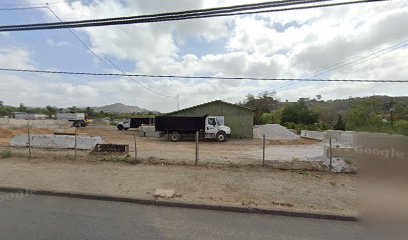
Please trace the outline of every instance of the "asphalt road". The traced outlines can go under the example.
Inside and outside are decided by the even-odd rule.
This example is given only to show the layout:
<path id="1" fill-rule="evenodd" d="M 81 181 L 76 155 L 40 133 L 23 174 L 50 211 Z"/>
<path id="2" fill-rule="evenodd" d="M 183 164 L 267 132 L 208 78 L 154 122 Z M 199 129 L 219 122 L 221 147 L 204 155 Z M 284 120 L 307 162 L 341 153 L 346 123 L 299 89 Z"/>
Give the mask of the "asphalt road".
<path id="1" fill-rule="evenodd" d="M 362 239 L 362 229 L 357 222 L 347 222 L 276 216 L 189 209 L 149 206 L 126 203 L 31 195 L 26 196 L 9 193 L 0 193 L 0 239 L 18 239 L 22 240 L 29 239 L 117 239 L 252 239 L 311 239 L 315 240 L 324 239 Z"/>

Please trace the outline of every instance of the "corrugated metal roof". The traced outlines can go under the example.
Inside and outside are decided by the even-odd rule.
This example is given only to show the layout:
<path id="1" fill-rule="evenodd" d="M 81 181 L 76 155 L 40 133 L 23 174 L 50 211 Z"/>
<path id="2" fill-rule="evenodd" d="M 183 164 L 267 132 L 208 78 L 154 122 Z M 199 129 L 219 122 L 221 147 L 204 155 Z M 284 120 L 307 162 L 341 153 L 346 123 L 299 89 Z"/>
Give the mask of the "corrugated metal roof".
<path id="1" fill-rule="evenodd" d="M 236 107 L 241 108 L 248 110 L 252 112 L 254 111 L 254 109 L 237 105 L 235 104 L 230 103 L 219 100 L 214 100 L 216 101 L 213 101 L 197 105 L 190 107 L 175 111 L 168 113 L 163 114 L 163 115 L 167 115 L 176 113 L 185 111 L 186 110 L 192 109 L 198 107 L 207 105 L 215 103 L 221 103 L 229 105 Z"/>

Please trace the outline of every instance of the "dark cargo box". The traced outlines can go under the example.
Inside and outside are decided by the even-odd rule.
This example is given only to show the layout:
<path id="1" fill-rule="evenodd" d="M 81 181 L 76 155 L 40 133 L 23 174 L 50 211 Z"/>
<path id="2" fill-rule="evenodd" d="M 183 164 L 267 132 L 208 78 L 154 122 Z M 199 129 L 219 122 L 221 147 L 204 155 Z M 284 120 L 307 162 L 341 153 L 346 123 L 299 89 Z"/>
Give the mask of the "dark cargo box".
<path id="1" fill-rule="evenodd" d="M 156 131 L 175 132 L 192 132 L 202 130 L 204 130 L 205 126 L 205 120 L 206 116 L 200 117 L 185 117 L 163 116 L 156 116 L 156 124 L 155 122 Z"/>
<path id="2" fill-rule="evenodd" d="M 155 123 L 155 118 L 131 118 L 130 121 L 130 127 L 133 128 L 137 128 L 143 124 L 144 125 L 154 125 Z"/>

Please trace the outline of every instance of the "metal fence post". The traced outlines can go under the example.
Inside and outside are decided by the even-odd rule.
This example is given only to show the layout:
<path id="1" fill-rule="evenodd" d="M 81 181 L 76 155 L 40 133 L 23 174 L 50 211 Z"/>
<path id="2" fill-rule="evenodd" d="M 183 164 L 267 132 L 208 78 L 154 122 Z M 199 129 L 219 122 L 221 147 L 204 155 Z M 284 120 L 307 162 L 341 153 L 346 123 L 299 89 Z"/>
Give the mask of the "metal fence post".
<path id="1" fill-rule="evenodd" d="M 136 130 L 134 133 L 134 140 L 135 154 L 135 161 L 137 161 L 137 147 L 136 134 Z"/>
<path id="2" fill-rule="evenodd" d="M 265 144 L 266 146 L 265 141 L 265 133 L 263 136 L 263 161 L 262 163 L 264 166 L 265 162 Z"/>
<path id="3" fill-rule="evenodd" d="M 196 131 L 196 140 L 195 138 L 196 142 L 196 148 L 195 153 L 196 157 L 195 159 L 195 163 L 196 167 L 198 165 L 199 153 L 199 149 L 198 145 L 199 139 L 199 131 Z"/>
<path id="4" fill-rule="evenodd" d="M 77 130 L 75 127 L 74 136 L 74 142 L 75 156 L 75 160 L 77 160 Z"/>
<path id="5" fill-rule="evenodd" d="M 332 140 L 333 139 L 329 138 L 329 167 L 331 171 L 332 167 L 332 154 L 333 156 L 332 147 Z"/>
<path id="6" fill-rule="evenodd" d="M 28 160 L 30 160 L 32 156 L 31 153 L 31 140 L 30 127 L 29 122 L 27 119 L 27 124 L 28 140 L 28 147 L 29 151 Z"/>

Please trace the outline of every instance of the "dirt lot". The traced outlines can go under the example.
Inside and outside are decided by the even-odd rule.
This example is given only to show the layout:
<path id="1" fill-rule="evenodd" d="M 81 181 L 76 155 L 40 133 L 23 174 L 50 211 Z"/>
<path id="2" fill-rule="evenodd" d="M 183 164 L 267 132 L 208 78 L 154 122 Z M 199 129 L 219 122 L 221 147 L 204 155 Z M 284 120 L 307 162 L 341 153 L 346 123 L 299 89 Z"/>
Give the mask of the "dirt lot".
<path id="1" fill-rule="evenodd" d="M 130 155 L 95 155 L 85 151 L 78 151 L 78 158 L 74 159 L 74 150 L 40 149 L 32 148 L 32 160 L 27 160 L 28 149 L 12 147 L 8 144 L 11 137 L 26 133 L 26 129 L 0 129 L 0 152 L 11 150 L 11 157 L 0 159 L 0 186 L 9 186 L 51 190 L 85 192 L 120 195 L 135 197 L 151 198 L 153 190 L 159 188 L 175 189 L 178 196 L 170 201 L 182 201 L 198 203 L 217 204 L 307 211 L 354 215 L 356 206 L 356 192 L 355 175 L 320 172 L 307 170 L 322 170 L 322 166 L 316 159 L 323 154 L 323 145 L 319 142 L 304 140 L 293 142 L 268 141 L 266 151 L 266 166 L 262 166 L 262 141 L 254 139 L 246 140 L 232 139 L 224 143 L 209 141 L 201 141 L 199 147 L 199 166 L 194 166 L 195 158 L 195 141 L 170 142 L 162 138 L 151 138 L 139 137 L 137 131 L 118 131 L 112 126 L 91 126 L 78 129 L 79 135 L 101 136 L 105 143 L 130 144 Z M 134 158 L 134 137 L 136 133 L 138 160 L 137 164 L 129 164 Z M 53 134 L 53 129 L 32 129 L 33 134 Z M 303 169 L 301 170 L 282 171 L 278 169 Z"/>
<path id="2" fill-rule="evenodd" d="M 175 189 L 176 197 L 168 200 L 177 201 L 223 205 L 255 207 L 271 209 L 283 209 L 287 210 L 348 215 L 356 215 L 356 175 L 300 171 L 285 171 L 259 166 L 221 167 L 216 165 L 198 166 L 157 165 L 141 164 L 132 165 L 124 162 L 108 162 L 91 159 L 85 160 L 67 160 L 63 158 L 50 159 L 46 158 L 36 158 L 29 161 L 25 158 L 12 157 L 5 159 L 0 159 L 0 186 L 15 187 L 34 189 L 65 191 L 115 195 L 142 198 L 153 198 L 152 194 L 155 189 Z"/>

